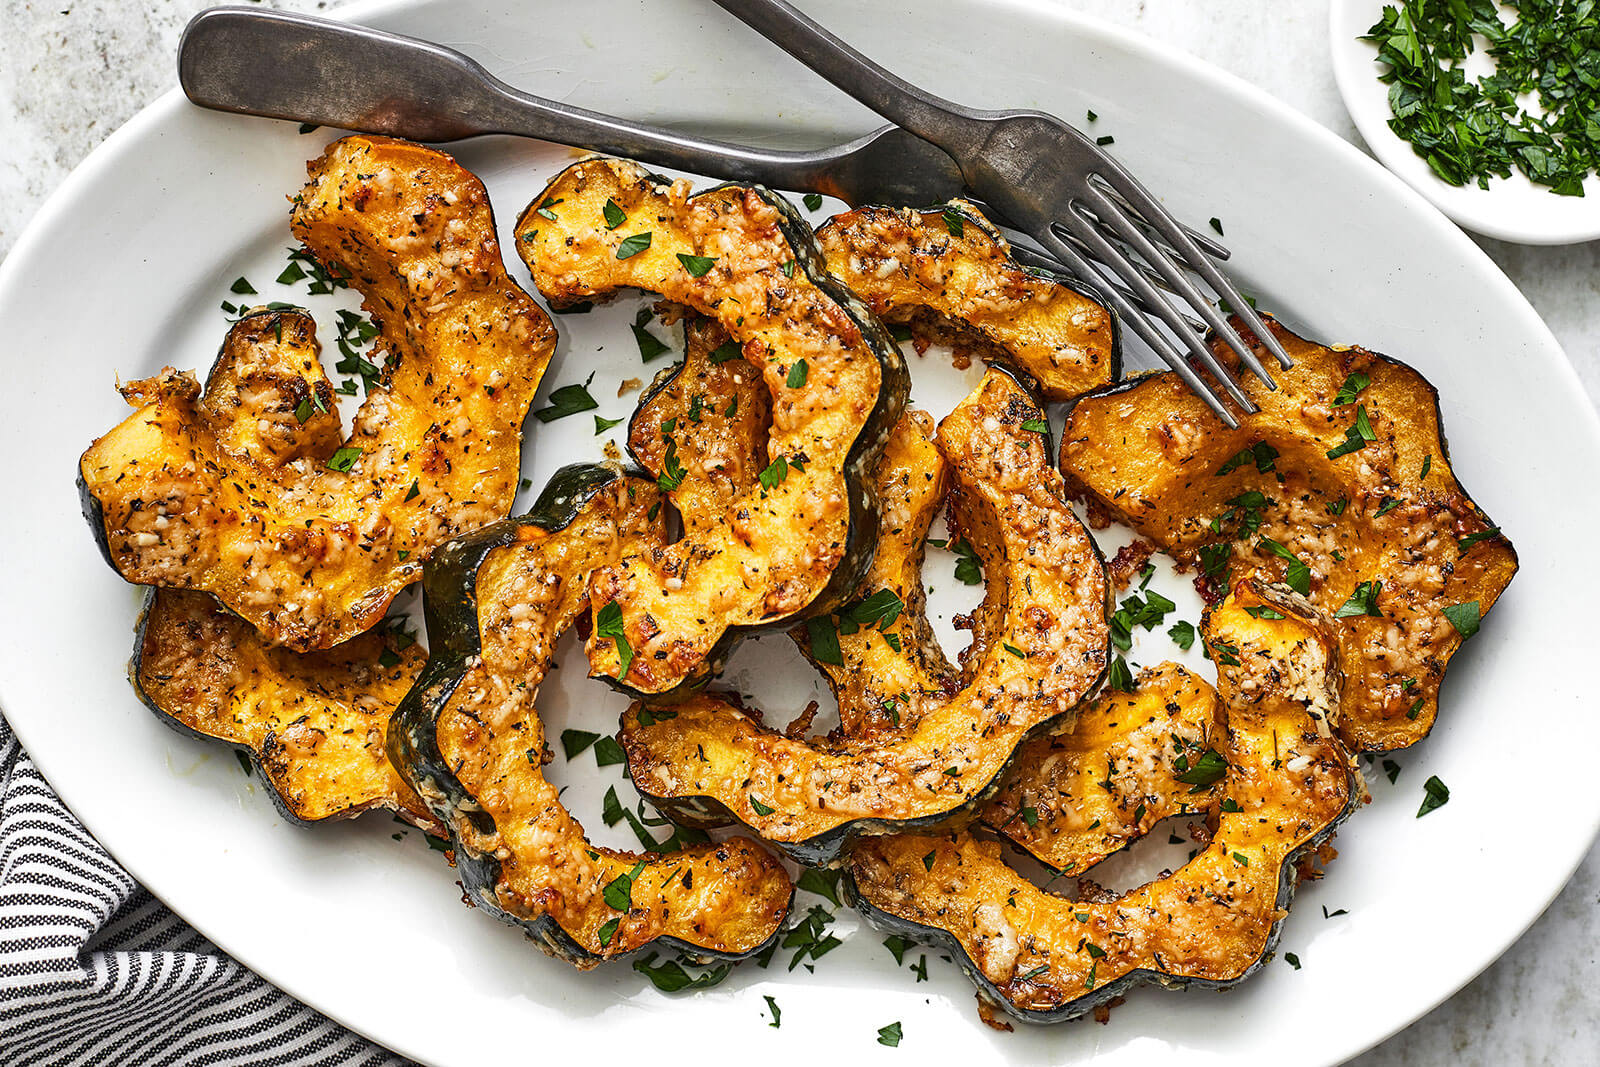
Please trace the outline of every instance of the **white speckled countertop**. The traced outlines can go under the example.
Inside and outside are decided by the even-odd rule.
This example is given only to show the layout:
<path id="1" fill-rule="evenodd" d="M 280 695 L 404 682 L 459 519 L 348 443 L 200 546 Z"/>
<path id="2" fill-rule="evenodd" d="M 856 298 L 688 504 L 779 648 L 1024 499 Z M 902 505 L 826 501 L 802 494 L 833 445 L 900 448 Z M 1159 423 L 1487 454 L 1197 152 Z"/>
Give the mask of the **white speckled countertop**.
<path id="1" fill-rule="evenodd" d="M 175 83 L 174 50 L 179 31 L 200 0 L 0 0 L 0 181 L 0 256 L 7 251 L 42 201 L 89 151 L 135 112 Z M 1446 1064 L 1457 1066 L 1595 1062 L 1600 1042 L 1600 849 L 1595 849 L 1547 912 L 1507 954 L 1443 1006 L 1354 1062 L 1364 1067 Z M 1328 60 L 1326 0 L 1232 0 L 1223 6 L 1183 0 L 1058 0 L 1190 51 L 1251 81 L 1348 139 L 1361 143 L 1338 98 Z M 1592 400 L 1600 399 L 1600 242 L 1557 248 L 1530 248 L 1480 241 L 1547 320 L 1571 358 Z M 274 5 L 313 11 L 338 4 L 290 0 Z M 1485 906 L 1493 906 L 1493 886 L 1483 886 Z"/>

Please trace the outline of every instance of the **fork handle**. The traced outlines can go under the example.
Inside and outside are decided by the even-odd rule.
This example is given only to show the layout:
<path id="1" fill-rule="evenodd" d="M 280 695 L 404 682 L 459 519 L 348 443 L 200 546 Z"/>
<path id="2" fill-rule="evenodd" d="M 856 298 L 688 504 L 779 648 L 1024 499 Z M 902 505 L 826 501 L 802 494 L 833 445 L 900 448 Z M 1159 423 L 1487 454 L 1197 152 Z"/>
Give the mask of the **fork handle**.
<path id="1" fill-rule="evenodd" d="M 465 54 L 430 42 L 319 17 L 251 8 L 219 7 L 200 12 L 188 24 L 179 47 L 179 80 L 190 101 L 207 108 L 432 142 L 446 142 L 493 132 L 525 136 L 702 174 L 805 191 L 818 186 L 816 155 L 759 150 L 642 125 L 524 93 L 502 82 Z"/>
<path id="2" fill-rule="evenodd" d="M 927 92 L 883 68 L 783 0 L 713 0 L 719 6 L 828 81 L 881 116 L 941 148 L 960 161 L 976 153 L 986 140 L 987 130 L 978 120 L 977 113 Z"/>

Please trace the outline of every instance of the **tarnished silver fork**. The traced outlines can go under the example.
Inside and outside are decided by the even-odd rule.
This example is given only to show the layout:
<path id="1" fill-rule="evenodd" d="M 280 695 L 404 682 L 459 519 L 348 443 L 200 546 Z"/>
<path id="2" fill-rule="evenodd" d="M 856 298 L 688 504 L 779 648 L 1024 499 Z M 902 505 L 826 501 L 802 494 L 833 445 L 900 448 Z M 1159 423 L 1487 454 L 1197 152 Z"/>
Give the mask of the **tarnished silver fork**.
<path id="1" fill-rule="evenodd" d="M 1104 265 L 1168 327 L 1192 356 L 1245 412 L 1256 410 L 1234 375 L 1218 360 L 1205 339 L 1185 326 L 1185 316 L 1169 295 L 1177 297 L 1238 355 L 1242 365 L 1272 389 L 1276 385 L 1252 349 L 1187 275 L 1191 271 L 1227 303 L 1285 369 L 1293 362 L 1247 301 L 1188 232 L 1126 170 L 1085 135 L 1059 119 L 1039 111 L 979 111 L 936 97 L 885 70 L 782 0 L 714 0 L 721 7 L 873 111 L 949 153 L 973 193 L 1077 273 L 1092 276 L 1086 253 Z M 1121 292 L 1106 293 L 1125 321 L 1231 427 L 1238 422 L 1217 391 L 1154 324 L 1136 310 Z"/>

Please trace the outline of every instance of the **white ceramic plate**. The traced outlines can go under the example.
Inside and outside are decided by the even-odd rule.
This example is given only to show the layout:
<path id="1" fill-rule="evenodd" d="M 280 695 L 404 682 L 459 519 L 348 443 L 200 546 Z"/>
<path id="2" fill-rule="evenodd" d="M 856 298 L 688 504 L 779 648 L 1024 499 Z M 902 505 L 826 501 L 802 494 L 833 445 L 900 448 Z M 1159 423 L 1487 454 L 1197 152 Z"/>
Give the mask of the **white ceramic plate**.
<path id="1" fill-rule="evenodd" d="M 1439 179 L 1420 155 L 1386 125 L 1392 116 L 1387 97 L 1389 87 L 1377 80 L 1386 67 L 1376 61 L 1377 46 L 1359 39 L 1379 18 L 1387 0 L 1334 0 L 1330 5 L 1330 47 L 1333 70 L 1341 96 L 1359 132 L 1378 159 L 1456 222 L 1477 233 L 1515 243 L 1545 245 L 1574 243 L 1600 238 L 1600 176 L 1590 176 L 1584 183 L 1584 197 L 1557 196 L 1517 172 L 1506 178 L 1491 178 L 1488 191 L 1475 185 L 1455 187 Z M 1480 54 L 1469 57 L 1468 74 L 1474 76 L 1491 72 L 1493 64 Z"/>
<path id="2" fill-rule="evenodd" d="M 1303 962 L 1298 972 L 1279 961 L 1229 995 L 1141 990 L 1102 1027 L 1087 1023 L 998 1034 L 977 1023 L 969 984 L 934 957 L 925 985 L 891 962 L 877 935 L 856 936 L 808 972 L 744 967 L 722 988 L 676 999 L 658 993 L 624 965 L 581 974 L 542 956 L 515 932 L 463 907 L 438 856 L 379 816 L 308 832 L 286 825 L 226 750 L 176 736 L 137 704 L 124 676 L 138 595 L 104 566 L 79 515 L 73 484 L 78 451 L 125 413 L 112 380 L 209 363 L 225 329 L 218 305 L 241 274 L 272 300 L 287 238 L 285 199 L 328 134 L 202 112 L 169 95 L 110 138 L 47 204 L 0 271 L 0 334 L 4 340 L 0 545 L 7 610 L 0 619 L 0 703 L 46 774 L 87 826 L 145 884 L 242 962 L 335 1018 L 412 1057 L 439 1065 L 603 1055 L 667 1064 L 728 1054 L 775 1063 L 935 1054 L 947 1062 L 1132 1063 L 1181 1053 L 1189 1063 L 1331 1063 L 1374 1043 L 1448 996 L 1504 949 L 1542 911 L 1584 853 L 1600 818 L 1591 760 L 1600 738 L 1587 675 L 1593 638 L 1569 606 L 1600 602 L 1596 573 L 1572 548 L 1572 534 L 1600 524 L 1591 473 L 1600 463 L 1597 422 L 1554 339 L 1514 288 L 1463 234 L 1360 152 L 1242 83 L 1179 53 L 1041 4 L 941 0 L 914 5 L 806 4 L 822 20 L 931 88 L 978 106 L 1036 106 L 1076 119 L 1092 107 L 1124 158 L 1187 219 L 1222 218 L 1243 285 L 1321 339 L 1366 344 L 1412 361 L 1440 386 L 1458 472 L 1520 547 L 1523 573 L 1452 667 L 1441 726 L 1401 763 L 1397 785 L 1374 773 L 1375 802 L 1349 823 L 1327 880 L 1306 887 L 1281 942 Z M 869 129 L 873 120 L 703 1 L 594 0 L 586 5 L 396 4 L 358 8 L 360 18 L 462 47 L 512 83 L 609 111 L 783 144 L 843 137 Z M 564 339 L 541 395 L 595 370 L 602 416 L 623 416 L 629 404 L 604 386 L 643 372 L 627 329 L 632 301 L 561 321 Z M 570 153 L 539 144 L 484 141 L 459 146 L 508 222 Z M 798 710 L 817 688 L 778 640 L 749 645 L 731 675 L 778 711 Z M 609 730 L 620 701 L 564 668 L 542 694 L 554 733 L 569 721 Z M 557 465 L 599 450 L 583 416 L 535 428 L 524 472 L 539 486 Z M 595 818 L 607 778 L 586 757 L 550 769 L 601 841 L 627 843 Z M 915 361 L 915 398 L 940 414 L 971 380 Z M 1414 814 L 1430 773 L 1451 786 L 1451 803 L 1419 821 Z M 896 1020 L 905 1028 L 899 1051 L 876 1044 L 877 1029 Z M 780 1002 L 783 1028 L 768 1028 L 765 994 Z M 1163 575 L 1156 586 L 1178 599 L 1183 583 Z"/>

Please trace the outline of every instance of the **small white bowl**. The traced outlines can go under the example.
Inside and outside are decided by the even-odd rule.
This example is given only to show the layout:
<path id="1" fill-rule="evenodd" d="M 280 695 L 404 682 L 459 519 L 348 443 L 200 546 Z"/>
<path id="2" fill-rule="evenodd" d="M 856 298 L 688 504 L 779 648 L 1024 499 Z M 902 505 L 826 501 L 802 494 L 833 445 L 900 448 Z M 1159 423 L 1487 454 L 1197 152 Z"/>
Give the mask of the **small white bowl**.
<path id="1" fill-rule="evenodd" d="M 1584 182 L 1584 197 L 1558 196 L 1515 171 L 1509 179 L 1491 178 L 1487 191 L 1474 184 L 1457 187 L 1440 180 L 1411 146 L 1393 133 L 1387 124 L 1392 115 L 1387 97 L 1389 87 L 1377 78 L 1387 68 L 1377 62 L 1377 46 L 1359 39 L 1379 19 L 1386 0 L 1332 0 L 1329 21 L 1331 61 L 1337 85 L 1352 120 L 1377 159 L 1464 228 L 1497 239 L 1522 244 L 1545 245 L 1568 244 L 1600 238 L 1600 178 L 1592 175 Z"/>

